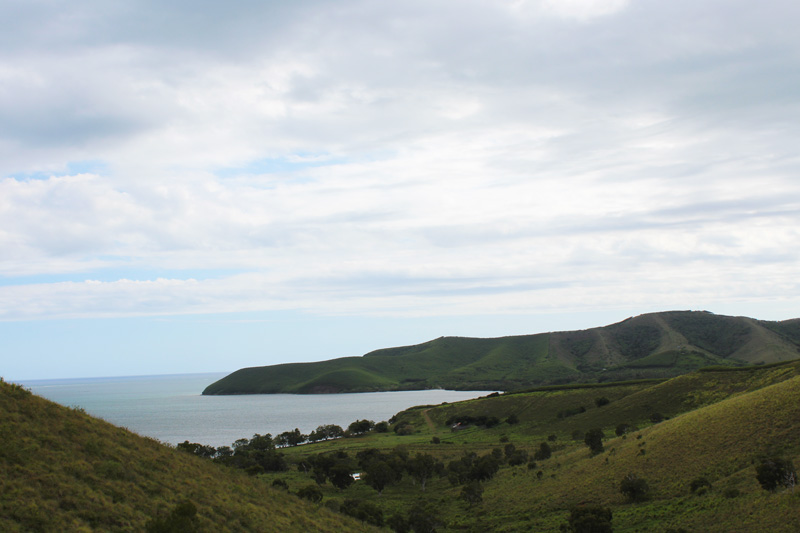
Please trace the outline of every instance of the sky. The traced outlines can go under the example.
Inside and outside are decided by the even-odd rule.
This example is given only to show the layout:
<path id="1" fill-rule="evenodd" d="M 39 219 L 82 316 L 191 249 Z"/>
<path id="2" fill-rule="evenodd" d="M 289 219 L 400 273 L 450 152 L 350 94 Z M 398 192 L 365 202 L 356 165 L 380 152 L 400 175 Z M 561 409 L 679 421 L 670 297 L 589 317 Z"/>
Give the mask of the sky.
<path id="1" fill-rule="evenodd" d="M 388 2 L 364 0 L 270 2 L 0 0 L 0 177 L 0 375 L 9 380 L 230 371 L 243 367 L 350 356 L 450 335 L 485 337 L 581 329 L 610 324 L 643 313 L 687 308 L 775 321 L 800 317 L 800 37 L 800 4 L 794 0 L 469 0 Z"/>

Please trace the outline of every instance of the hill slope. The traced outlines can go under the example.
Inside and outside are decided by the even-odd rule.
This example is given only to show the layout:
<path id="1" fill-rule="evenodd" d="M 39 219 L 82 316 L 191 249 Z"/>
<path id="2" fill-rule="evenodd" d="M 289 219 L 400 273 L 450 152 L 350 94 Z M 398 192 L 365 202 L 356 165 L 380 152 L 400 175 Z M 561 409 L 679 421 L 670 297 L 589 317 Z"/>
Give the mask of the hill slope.
<path id="1" fill-rule="evenodd" d="M 377 350 L 360 357 L 348 357 L 313 363 L 296 363 L 241 369 L 208 386 L 203 394 L 296 393 L 322 393 L 445 388 L 460 390 L 514 390 L 544 384 L 624 380 L 646 378 L 668 378 L 710 365 L 734 366 L 777 362 L 800 358 L 800 320 L 769 322 L 742 317 L 721 316 L 705 312 L 674 311 L 637 316 L 613 325 L 585 330 L 486 339 L 455 337 L 443 337 L 418 345 Z"/>
<path id="2" fill-rule="evenodd" d="M 76 410 L 66 408 L 38 397 L 18 386 L 0 381 L 0 530 L 5 532 L 26 531 L 144 531 L 151 519 L 158 516 L 167 517 L 180 503 L 188 501 L 197 509 L 197 531 L 366 531 L 371 529 L 359 522 L 311 504 L 285 492 L 273 490 L 266 483 L 134 434 Z"/>
<path id="3" fill-rule="evenodd" d="M 573 508 L 598 504 L 613 511 L 613 530 L 617 533 L 649 531 L 696 531 L 726 533 L 733 531 L 800 532 L 800 492 L 788 487 L 769 493 L 757 482 L 756 467 L 764 457 L 780 457 L 798 464 L 800 440 L 800 361 L 765 366 L 695 372 L 658 383 L 624 383 L 551 387 L 528 392 L 493 396 L 452 404 L 415 407 L 397 414 L 392 425 L 405 431 L 372 434 L 285 449 L 290 461 L 299 464 L 319 454 L 349 453 L 351 457 L 376 457 L 375 450 L 413 457 L 421 453 L 432 455 L 446 465 L 442 477 L 431 478 L 425 491 L 408 476 L 387 487 L 380 495 L 366 484 L 355 484 L 343 491 L 322 485 L 327 500 L 361 499 L 380 507 L 385 514 L 411 514 L 421 501 L 438 521 L 440 531 L 560 531 Z M 497 473 L 481 477 L 479 498 L 469 504 L 462 496 L 470 483 L 452 480 L 452 465 L 472 453 L 499 458 Z M 648 499 L 630 503 L 620 491 L 621 480 L 630 474 L 646 481 L 650 488 Z M 448 421 L 463 416 L 497 418 L 499 423 L 490 427 L 471 422 L 465 429 L 453 429 Z M 591 454 L 582 437 L 596 427 L 604 432 L 603 451 Z M 287 480 L 291 486 L 302 486 L 313 474 L 295 470 Z M 543 443 L 550 444 L 551 457 L 533 457 Z M 628 433 L 616 436 L 615 430 L 622 422 L 629 425 Z M 666 418 L 656 424 L 650 418 L 657 411 Z M 520 452 L 526 455 L 522 462 L 512 462 L 511 457 Z M 701 490 L 692 490 L 692 484 L 702 480 Z M 506 421 L 514 414 L 515 423 Z"/>

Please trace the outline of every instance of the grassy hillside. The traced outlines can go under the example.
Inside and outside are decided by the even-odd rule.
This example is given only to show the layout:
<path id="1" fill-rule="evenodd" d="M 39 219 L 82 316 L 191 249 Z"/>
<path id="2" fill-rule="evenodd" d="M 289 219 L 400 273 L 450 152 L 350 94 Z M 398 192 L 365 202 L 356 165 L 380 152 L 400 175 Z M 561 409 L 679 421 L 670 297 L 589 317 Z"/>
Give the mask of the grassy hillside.
<path id="1" fill-rule="evenodd" d="M 412 517 L 423 509 L 439 531 L 559 531 L 574 508 L 596 505 L 613 511 L 613 532 L 701 531 L 706 532 L 756 531 L 792 532 L 800 530 L 800 491 L 781 488 L 773 493 L 762 489 L 756 477 L 756 467 L 764 457 L 778 457 L 800 462 L 800 361 L 768 366 L 710 370 L 661 381 L 581 386 L 548 387 L 515 394 L 505 394 L 457 403 L 413 408 L 398 414 L 393 420 L 394 431 L 285 448 L 288 459 L 295 464 L 310 463 L 319 455 L 349 456 L 355 469 L 371 467 L 355 466 L 357 457 L 432 455 L 445 465 L 443 475 L 431 477 L 424 492 L 408 470 L 398 482 L 389 484 L 380 494 L 362 479 L 344 490 L 321 484 L 326 504 L 334 508 L 349 500 L 363 501 L 380 509 L 385 517 Z M 477 484 L 482 494 L 471 502 L 463 496 L 470 483 L 448 480 L 449 466 L 470 453 L 489 457 L 494 452 L 500 459 L 497 472 Z M 620 492 L 620 484 L 629 473 L 646 482 L 650 489 L 647 499 L 632 503 Z M 291 488 L 307 485 L 314 473 L 301 468 L 285 473 L 265 475 L 267 479 L 280 477 Z M 604 431 L 603 451 L 592 454 L 583 439 L 593 427 Z M 455 431 L 451 421 L 466 416 L 476 420 L 494 418 L 500 423 L 487 427 L 472 422 Z M 549 444 L 552 454 L 549 458 L 533 459 L 543 442 Z M 620 424 L 627 424 L 627 432 L 615 433 Z M 521 453 L 527 454 L 525 461 L 512 460 Z"/>
<path id="2" fill-rule="evenodd" d="M 613 325 L 581 331 L 548 333 L 487 339 L 444 337 L 418 345 L 377 350 L 360 357 L 349 357 L 313 363 L 298 363 L 241 369 L 208 386 L 203 394 L 362 392 L 368 391 L 443 388 L 466 390 L 518 390 L 537 385 L 582 382 L 604 382 L 651 378 L 668 378 L 708 366 L 739 366 L 747 364 L 764 364 L 794 359 L 800 356 L 800 321 L 766 322 L 743 317 L 720 316 L 705 312 L 676 311 L 638 316 Z"/>
<path id="3" fill-rule="evenodd" d="M 307 502 L 285 492 L 271 489 L 265 482 L 136 435 L 76 410 L 66 408 L 38 397 L 18 386 L 0 381 L 0 532 L 53 531 L 144 531 L 155 517 L 168 518 L 181 503 L 190 502 L 197 511 L 193 527 L 182 531 L 367 531 L 372 529 L 362 523 Z"/>

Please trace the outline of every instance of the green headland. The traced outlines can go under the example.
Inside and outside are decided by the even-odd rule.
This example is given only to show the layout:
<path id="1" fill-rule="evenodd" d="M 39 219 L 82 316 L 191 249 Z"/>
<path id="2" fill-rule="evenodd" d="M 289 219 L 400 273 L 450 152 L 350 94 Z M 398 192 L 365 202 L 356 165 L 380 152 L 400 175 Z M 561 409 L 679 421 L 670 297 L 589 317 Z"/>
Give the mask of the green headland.
<path id="1" fill-rule="evenodd" d="M 586 330 L 493 338 L 443 337 L 417 345 L 376 350 L 359 357 L 347 357 L 312 363 L 293 363 L 241 369 L 208 386 L 203 394 L 306 393 L 335 393 L 442 388 L 456 390 L 519 390 L 539 385 L 615 381 L 674 377 L 707 366 L 738 366 L 786 361 L 800 357 L 800 319 L 778 322 L 760 321 L 752 318 L 723 316 L 706 312 L 674 311 L 637 316 L 616 324 Z"/>

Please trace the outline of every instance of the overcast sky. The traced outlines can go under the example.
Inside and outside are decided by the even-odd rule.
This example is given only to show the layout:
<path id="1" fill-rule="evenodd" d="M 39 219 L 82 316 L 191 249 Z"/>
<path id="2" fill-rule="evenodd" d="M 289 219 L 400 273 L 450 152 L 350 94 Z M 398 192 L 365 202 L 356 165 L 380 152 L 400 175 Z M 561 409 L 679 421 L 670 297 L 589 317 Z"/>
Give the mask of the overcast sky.
<path id="1" fill-rule="evenodd" d="M 264 1 L 212 2 L 0 0 L 0 237 L 0 374 L 9 379 L 231 371 L 239 367 L 357 355 L 382 347 L 422 342 L 443 335 L 494 336 L 594 327 L 650 311 L 695 309 L 774 320 L 800 317 L 800 4 L 795 0 L 640 0 Z"/>

